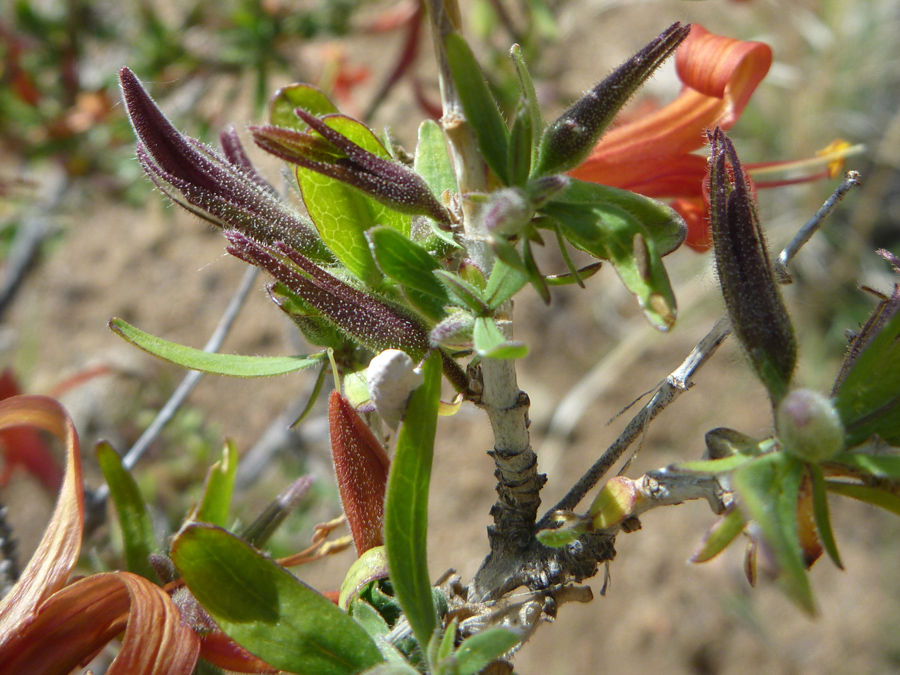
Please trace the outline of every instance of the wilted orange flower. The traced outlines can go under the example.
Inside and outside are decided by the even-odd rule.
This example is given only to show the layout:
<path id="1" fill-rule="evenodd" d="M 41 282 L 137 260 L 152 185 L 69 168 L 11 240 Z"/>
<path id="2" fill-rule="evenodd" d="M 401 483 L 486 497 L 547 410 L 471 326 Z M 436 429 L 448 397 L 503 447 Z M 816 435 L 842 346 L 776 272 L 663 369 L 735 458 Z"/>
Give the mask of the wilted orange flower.
<path id="1" fill-rule="evenodd" d="M 84 498 L 79 443 L 72 421 L 57 400 L 43 396 L 16 396 L 0 402 L 0 431 L 23 426 L 37 427 L 57 436 L 66 447 L 66 468 L 56 507 L 39 547 L 10 592 L 0 600 L 0 673 L 40 673 L 44 675 L 65 675 L 90 661 L 106 644 L 124 631 L 120 651 L 107 671 L 108 675 L 190 675 L 200 655 L 224 661 L 223 665 L 246 672 L 273 672 L 271 668 L 225 638 L 208 646 L 188 624 L 165 589 L 132 572 L 115 572 L 92 575 L 67 584 L 79 556 L 84 522 Z M 230 642 L 230 649 L 223 650 L 222 642 Z"/>
<path id="2" fill-rule="evenodd" d="M 686 41 L 679 46 L 676 56 L 676 68 L 683 87 L 678 97 L 666 106 L 642 117 L 613 129 L 603 136 L 588 159 L 569 173 L 575 178 L 631 190 L 650 197 L 672 200 L 671 204 L 684 218 L 688 225 L 687 245 L 702 252 L 711 246 L 707 220 L 708 205 L 702 188 L 708 164 L 706 156 L 693 153 L 705 145 L 704 130 L 718 127 L 727 130 L 735 124 L 756 88 L 766 75 L 772 63 L 772 49 L 764 43 L 741 41 L 713 34 L 695 23 Z M 767 163 L 763 165 L 746 165 L 749 174 L 754 175 L 756 168 L 790 168 L 787 163 Z M 829 164 L 829 176 L 837 171 Z M 768 186 L 783 183 L 757 184 Z"/>

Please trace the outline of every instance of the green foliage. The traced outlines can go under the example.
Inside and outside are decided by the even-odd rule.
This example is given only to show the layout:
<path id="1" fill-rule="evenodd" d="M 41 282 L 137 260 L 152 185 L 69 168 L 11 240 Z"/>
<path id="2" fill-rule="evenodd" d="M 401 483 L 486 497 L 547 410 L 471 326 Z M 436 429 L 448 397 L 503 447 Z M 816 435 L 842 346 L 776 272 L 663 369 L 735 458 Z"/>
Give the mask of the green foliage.
<path id="1" fill-rule="evenodd" d="M 427 563 L 428 499 L 440 391 L 441 371 L 440 360 L 436 354 L 426 360 L 424 367 L 424 382 L 411 396 L 405 418 L 400 428 L 387 486 L 384 511 L 385 543 L 391 578 L 397 598 L 420 645 L 426 645 L 437 624 L 437 616 L 432 595 Z"/>
<path id="2" fill-rule="evenodd" d="M 229 514 L 237 469 L 238 455 L 235 444 L 228 439 L 224 445 L 222 452 L 222 458 L 211 466 L 207 474 L 202 497 L 196 515 L 196 521 L 205 522 L 222 527 L 226 527 Z"/>
<path id="3" fill-rule="evenodd" d="M 310 356 L 268 357 L 231 355 L 207 352 L 173 343 L 141 331 L 123 320 L 114 318 L 108 323 L 111 330 L 127 341 L 155 356 L 180 366 L 208 373 L 238 377 L 264 377 L 280 375 L 312 367 L 323 362 L 326 357 L 324 352 Z"/>
<path id="4" fill-rule="evenodd" d="M 150 555 L 159 551 L 159 547 L 145 502 L 133 477 L 123 466 L 119 455 L 108 443 L 102 442 L 96 446 L 96 453 L 99 465 L 109 488 L 122 531 L 127 569 L 152 581 L 156 581 L 157 576 L 149 562 Z"/>
<path id="5" fill-rule="evenodd" d="M 353 675 L 380 662 L 382 658 L 376 645 L 362 627 L 323 596 L 241 540 L 225 531 L 207 524 L 190 524 L 179 533 L 172 546 L 172 559 L 193 595 L 214 618 L 223 631 L 249 651 L 279 669 L 305 675 Z"/>

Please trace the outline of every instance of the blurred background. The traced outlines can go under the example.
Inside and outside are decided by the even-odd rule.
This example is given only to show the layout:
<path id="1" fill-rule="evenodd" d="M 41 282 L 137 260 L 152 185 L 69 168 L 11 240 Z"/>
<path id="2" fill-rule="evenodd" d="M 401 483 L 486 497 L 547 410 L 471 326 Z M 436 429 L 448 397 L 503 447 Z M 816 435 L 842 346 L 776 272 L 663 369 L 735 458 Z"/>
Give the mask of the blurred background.
<path id="1" fill-rule="evenodd" d="M 103 437 L 122 453 L 136 440 L 185 374 L 126 345 L 105 327 L 113 315 L 172 341 L 202 348 L 244 274 L 244 264 L 225 255 L 222 236 L 154 192 L 133 157 L 134 140 L 120 101 L 115 75 L 122 65 L 133 69 L 178 128 L 215 146 L 220 129 L 264 121 L 270 93 L 291 82 L 310 82 L 329 92 L 339 106 L 412 151 L 419 121 L 433 114 L 438 100 L 430 34 L 418 22 L 416 2 L 358 0 L 7 0 L 0 9 L 0 361 L 22 393 L 57 393 L 72 413 L 83 441 L 88 488 L 101 484 L 92 446 Z M 850 195 L 794 263 L 794 284 L 785 290 L 800 344 L 799 382 L 827 392 L 836 375 L 848 331 L 859 327 L 874 303 L 857 285 L 889 290 L 894 279 L 875 249 L 900 250 L 900 2 L 896 0 L 751 0 L 747 1 L 461 0 L 468 36 L 502 102 L 512 106 L 514 77 L 506 53 L 514 40 L 522 44 L 549 118 L 675 20 L 698 22 L 715 33 L 771 44 L 776 62 L 731 133 L 744 163 L 807 158 L 839 137 L 868 147 L 846 167 L 861 171 L 863 187 Z M 900 520 L 847 500 L 831 503 L 845 573 L 820 560 L 812 572 L 822 616 L 810 621 L 764 579 L 754 591 L 743 577 L 740 545 L 701 567 L 685 563 L 715 518 L 704 502 L 648 513 L 639 532 L 620 536 L 605 598 L 602 573 L 592 581 L 594 603 L 564 607 L 555 625 L 542 627 L 516 659 L 517 672 L 573 674 L 598 672 L 691 674 L 900 673 Z M 612 271 L 605 268 L 582 289 L 560 288 L 548 310 L 529 289 L 517 301 L 517 336 L 533 349 L 520 365 L 520 386 L 531 396 L 533 442 L 549 480 L 543 503 L 551 506 L 609 445 L 634 412 L 606 422 L 669 375 L 723 312 L 709 255 L 681 249 L 666 259 L 679 301 L 679 323 L 665 336 L 647 326 Z M 164 531 L 178 526 L 226 438 L 233 438 L 246 461 L 234 514 L 246 523 L 295 476 L 310 473 L 317 477 L 311 496 L 278 534 L 271 549 L 283 555 L 306 547 L 313 524 L 339 515 L 322 401 L 296 433 L 282 430 L 308 399 L 314 374 L 246 381 L 206 376 L 133 472 Z M 435 578 L 452 566 L 468 581 L 487 552 L 486 535 L 494 483 L 487 420 L 466 406 L 456 417 L 441 419 L 431 502 L 430 567 Z M 734 344 L 727 343 L 696 378 L 697 386 L 650 425 L 630 475 L 702 454 L 704 432 L 720 425 L 763 437 L 770 427 L 768 402 Z M 222 351 L 272 355 L 310 351 L 265 295 L 260 277 Z M 40 473 L 16 466 L 0 487 L 25 562 L 40 536 L 56 496 Z M 835 180 L 760 192 L 760 209 L 772 249 L 778 251 L 836 187 Z M 121 546 L 113 516 L 85 545 L 85 569 L 119 566 Z M 297 571 L 302 578 L 321 590 L 337 588 L 354 555 L 347 552 Z M 666 64 L 633 106 L 663 105 L 679 91 L 673 64 Z M 289 193 L 280 166 L 248 143 L 248 153 L 266 175 Z M 562 271 L 562 263 L 547 251 L 545 268 Z"/>

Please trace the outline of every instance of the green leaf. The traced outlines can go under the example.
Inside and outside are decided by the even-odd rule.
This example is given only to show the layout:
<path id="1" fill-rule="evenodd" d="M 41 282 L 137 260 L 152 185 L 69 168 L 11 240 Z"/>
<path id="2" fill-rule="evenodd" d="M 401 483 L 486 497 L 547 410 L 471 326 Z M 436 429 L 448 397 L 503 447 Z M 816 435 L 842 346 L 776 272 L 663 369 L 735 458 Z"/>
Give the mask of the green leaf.
<path id="1" fill-rule="evenodd" d="M 523 100 L 517 109 L 511 130 L 508 148 L 508 173 L 511 185 L 524 187 L 528 181 L 532 165 L 533 147 L 534 138 L 532 117 L 527 105 Z"/>
<path id="2" fill-rule="evenodd" d="M 387 276 L 396 281 L 407 290 L 417 291 L 413 293 L 407 293 L 408 298 L 427 316 L 438 321 L 445 316 L 444 306 L 451 302 L 444 286 L 432 273 L 441 267 L 427 250 L 391 228 L 380 226 L 370 229 L 367 234 L 378 265 Z"/>
<path id="3" fill-rule="evenodd" d="M 498 260 L 494 265 L 487 283 L 484 294 L 491 309 L 495 310 L 509 299 L 527 283 L 527 278 L 520 272 L 503 262 Z"/>
<path id="4" fill-rule="evenodd" d="M 601 259 L 611 261 L 625 285 L 636 296 L 649 321 L 660 330 L 667 330 L 673 325 L 676 313 L 675 299 L 661 258 L 680 244 L 686 233 L 684 221 L 671 209 L 656 201 L 625 191 L 573 179 L 563 194 L 543 206 L 540 211 L 556 220 L 564 237 L 575 246 Z"/>
<path id="5" fill-rule="evenodd" d="M 535 166 L 537 161 L 541 138 L 545 125 L 542 115 L 539 102 L 533 82 L 523 56 L 521 47 L 517 43 L 510 49 L 510 55 L 513 61 L 522 94 L 531 117 L 530 126 L 532 134 L 531 151 L 531 167 Z"/>
<path id="6" fill-rule="evenodd" d="M 442 283 L 449 293 L 459 306 L 467 308 L 477 314 L 484 314 L 490 311 L 489 307 L 482 297 L 482 292 L 472 284 L 453 273 L 442 269 L 438 269 L 433 272 L 438 279 Z"/>
<path id="7" fill-rule="evenodd" d="M 232 498 L 238 461 L 238 456 L 235 444 L 232 440 L 227 440 L 224 445 L 221 460 L 215 463 L 208 471 L 201 501 L 196 517 L 197 521 L 209 523 L 222 527 L 226 526 Z"/>
<path id="8" fill-rule="evenodd" d="M 711 560 L 727 547 L 743 530 L 746 523 L 745 519 L 738 509 L 732 508 L 721 518 L 715 524 L 705 537 L 700 547 L 690 558 L 691 563 L 702 563 Z"/>
<path id="9" fill-rule="evenodd" d="M 875 455 L 847 452 L 836 453 L 829 461 L 829 464 L 834 463 L 849 467 L 855 470 L 864 472 L 876 478 L 882 478 L 895 479 L 900 478 L 900 455 Z"/>
<path id="10" fill-rule="evenodd" d="M 276 668 L 306 675 L 353 675 L 382 661 L 378 648 L 363 628 L 326 598 L 297 579 L 285 569 L 238 538 L 214 526 L 199 523 L 189 525 L 178 534 L 172 546 L 172 559 L 193 595 L 210 614 L 226 634 L 246 649 Z"/>
<path id="11" fill-rule="evenodd" d="M 713 474 L 729 473 L 737 469 L 753 459 L 752 457 L 744 454 L 736 454 L 731 456 L 719 459 L 711 460 L 702 460 L 690 462 L 679 463 L 674 466 L 677 470 L 694 473 Z"/>
<path id="12" fill-rule="evenodd" d="M 304 130 L 309 127 L 293 112 L 296 108 L 300 107 L 315 115 L 336 113 L 339 111 L 320 90 L 308 84 L 298 83 L 279 89 L 270 100 L 269 115 L 270 123 L 276 126 Z"/>
<path id="13" fill-rule="evenodd" d="M 176 344 L 149 334 L 140 330 L 121 319 L 114 318 L 109 321 L 109 328 L 127 341 L 155 356 L 180 366 L 208 373 L 237 377 L 264 377 L 284 374 L 308 368 L 321 363 L 326 357 L 324 352 L 307 356 L 293 356 L 271 357 L 232 355 L 206 352 L 201 350 Z"/>
<path id="14" fill-rule="evenodd" d="M 849 446 L 858 445 L 876 434 L 889 443 L 895 445 L 900 443 L 900 377 L 896 376 L 900 369 L 900 310 L 881 326 L 853 362 L 848 372 L 844 373 L 834 393 L 834 402 L 847 432 L 847 442 Z"/>
<path id="15" fill-rule="evenodd" d="M 491 628 L 474 635 L 464 640 L 456 652 L 457 671 L 458 675 L 473 675 L 493 661 L 501 657 L 520 642 L 519 636 L 510 630 L 503 628 Z"/>
<path id="16" fill-rule="evenodd" d="M 444 191 L 458 192 L 457 183 L 446 145 L 443 132 L 438 124 L 432 120 L 426 120 L 419 126 L 414 165 L 415 170 L 426 182 L 435 196 L 439 199 Z"/>
<path id="17" fill-rule="evenodd" d="M 149 556 L 159 550 L 152 523 L 143 498 L 133 477 L 123 466 L 119 455 L 107 442 L 99 442 L 95 450 L 100 468 L 109 487 L 122 531 L 125 556 L 127 569 L 156 583 L 158 578 L 149 562 Z"/>
<path id="18" fill-rule="evenodd" d="M 458 621 L 455 617 L 444 631 L 437 650 L 436 663 L 439 663 L 447 658 L 453 653 L 458 627 Z"/>
<path id="19" fill-rule="evenodd" d="M 831 525 L 827 495 L 827 487 L 822 470 L 817 464 L 808 464 L 812 483 L 813 510 L 818 534 L 823 547 L 838 568 L 843 569 Z"/>
<path id="20" fill-rule="evenodd" d="M 505 185 L 509 185 L 507 169 L 508 153 L 508 128 L 487 85 L 484 75 L 471 50 L 463 37 L 455 32 L 446 36 L 446 52 L 449 66 L 466 118 L 474 132 L 481 152 L 486 162 L 491 169 Z"/>
<path id="21" fill-rule="evenodd" d="M 740 504 L 749 518 L 755 520 L 781 568 L 782 585 L 788 596 L 810 614 L 816 614 L 815 603 L 805 567 L 799 539 L 797 519 L 797 506 L 804 465 L 801 461 L 784 453 L 770 453 L 745 464 L 735 471 L 733 477 L 734 487 L 740 498 Z"/>
<path id="22" fill-rule="evenodd" d="M 828 491 L 851 497 L 855 499 L 869 503 L 889 511 L 900 516 L 900 496 L 880 489 L 862 485 L 831 480 L 826 480 L 826 484 Z"/>
<path id="23" fill-rule="evenodd" d="M 356 622 L 360 624 L 367 633 L 374 638 L 381 636 L 383 637 L 389 634 L 390 628 L 384 618 L 368 603 L 356 597 L 351 603 L 349 610 L 350 615 Z"/>
<path id="24" fill-rule="evenodd" d="M 548 286 L 552 287 L 565 286 L 575 284 L 584 287 L 583 281 L 593 276 L 602 268 L 602 262 L 596 262 L 574 271 L 576 273 L 568 273 L 553 275 L 549 275 L 545 277 Z"/>
<path id="25" fill-rule="evenodd" d="M 378 665 L 361 673 L 360 675 L 421 675 L 421 673 L 409 664 L 404 662 L 391 662 Z"/>
<path id="26" fill-rule="evenodd" d="M 497 326 L 494 320 L 488 317 L 476 317 L 473 332 L 473 339 L 476 350 L 483 358 L 510 359 L 524 358 L 528 353 L 528 346 L 518 341 L 508 341 Z"/>
<path id="27" fill-rule="evenodd" d="M 388 572 L 386 552 L 384 546 L 376 546 L 364 552 L 350 567 L 341 585 L 338 606 L 343 609 L 347 609 L 353 599 L 363 586 L 375 580 L 388 577 Z"/>
<path id="28" fill-rule="evenodd" d="M 423 365 L 424 382 L 411 395 L 406 414 L 399 431 L 395 453 L 391 466 L 386 490 L 384 512 L 385 542 L 392 584 L 397 598 L 420 645 L 424 648 L 438 623 L 432 594 L 427 561 L 428 500 L 441 382 L 441 362 L 439 354 L 432 354 Z"/>
<path id="29" fill-rule="evenodd" d="M 396 211 L 338 180 L 298 166 L 296 173 L 304 204 L 322 239 L 335 256 L 358 278 L 371 288 L 379 288 L 381 281 L 381 275 L 376 266 L 364 232 L 374 225 L 386 225 L 408 237 L 410 230 L 410 216 Z M 362 123 L 343 115 L 330 115 L 322 121 L 365 150 L 383 159 L 390 159 L 390 155 L 374 134 Z"/>

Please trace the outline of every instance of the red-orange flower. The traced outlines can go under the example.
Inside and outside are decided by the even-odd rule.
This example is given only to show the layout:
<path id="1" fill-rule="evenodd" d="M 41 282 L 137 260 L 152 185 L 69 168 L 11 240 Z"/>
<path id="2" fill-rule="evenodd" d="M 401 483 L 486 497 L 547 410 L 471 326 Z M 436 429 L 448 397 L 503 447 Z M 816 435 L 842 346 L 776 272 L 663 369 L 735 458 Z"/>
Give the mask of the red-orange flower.
<path id="1" fill-rule="evenodd" d="M 726 130 L 734 125 L 758 85 L 767 73 L 772 61 L 772 48 L 762 43 L 741 41 L 713 34 L 695 23 L 688 37 L 679 47 L 676 54 L 677 73 L 684 86 L 676 100 L 651 114 L 613 129 L 604 135 L 586 161 L 569 173 L 576 178 L 631 190 L 651 197 L 673 199 L 673 205 L 687 221 L 689 229 L 687 244 L 701 250 L 709 246 L 702 191 L 702 183 L 707 171 L 707 158 L 693 153 L 705 144 L 704 130 L 718 126 Z"/>

